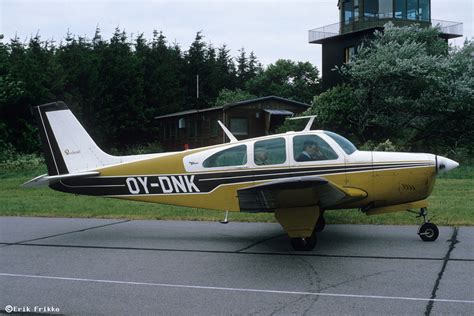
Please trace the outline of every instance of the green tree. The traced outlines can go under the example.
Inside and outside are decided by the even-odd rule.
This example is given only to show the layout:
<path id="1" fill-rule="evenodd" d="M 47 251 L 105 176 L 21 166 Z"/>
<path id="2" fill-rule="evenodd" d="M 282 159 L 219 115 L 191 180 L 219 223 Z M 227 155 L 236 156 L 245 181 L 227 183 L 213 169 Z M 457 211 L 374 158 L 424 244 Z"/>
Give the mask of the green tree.
<path id="1" fill-rule="evenodd" d="M 154 31 L 153 39 L 151 43 L 151 47 L 147 46 L 143 47 L 143 61 L 145 85 L 145 92 L 146 104 L 150 108 L 152 116 L 175 112 L 181 110 L 185 101 L 185 91 L 183 81 L 184 77 L 183 74 L 184 64 L 179 46 L 171 46 L 167 43 L 166 38 L 162 32 Z"/>
<path id="2" fill-rule="evenodd" d="M 216 63 L 216 75 L 219 76 L 222 86 L 228 89 L 232 90 L 236 88 L 237 81 L 236 80 L 236 69 L 234 64 L 233 59 L 230 55 L 230 51 L 226 45 L 222 45 L 222 46 L 218 48 Z"/>
<path id="3" fill-rule="evenodd" d="M 187 96 L 186 103 L 192 107 L 190 108 L 201 108 L 206 107 L 209 101 L 209 97 L 206 92 L 208 91 L 207 87 L 209 76 L 209 69 L 206 68 L 207 61 L 206 60 L 206 44 L 203 39 L 204 37 L 201 31 L 196 34 L 195 39 L 186 53 L 184 57 L 186 62 L 186 72 L 185 70 L 186 78 Z M 197 76 L 199 76 L 199 102 L 197 98 Z"/>
<path id="4" fill-rule="evenodd" d="M 249 92 L 241 90 L 242 89 L 230 90 L 225 88 L 220 91 L 218 96 L 214 105 L 217 106 L 221 106 L 234 103 L 241 101 L 252 99 L 256 98 L 256 96 L 249 93 Z"/>
<path id="5" fill-rule="evenodd" d="M 361 144 L 369 140 L 380 142 L 391 139 L 395 144 L 420 150 L 434 149 L 440 152 L 441 148 L 449 148 L 454 151 L 460 148 L 472 147 L 474 114 L 472 106 L 474 102 L 473 61 L 472 55 L 473 43 L 468 41 L 461 50 L 449 48 L 446 42 L 440 38 L 440 30 L 436 28 L 423 28 L 416 26 L 398 28 L 387 24 L 384 32 L 377 32 L 370 46 L 362 47 L 354 58 L 340 69 L 345 81 L 345 85 L 333 88 L 317 97 L 311 111 L 317 114 L 322 125 L 326 127 L 335 127 L 341 131 L 352 133 Z"/>
<path id="6" fill-rule="evenodd" d="M 309 82 L 302 71 L 293 70 L 292 74 L 282 79 L 272 75 L 273 67 L 269 67 L 267 77 L 276 78 L 270 89 L 262 88 L 264 71 L 253 51 L 249 55 L 242 49 L 237 64 L 224 44 L 217 49 L 211 44 L 205 43 L 203 34 L 198 31 L 194 41 L 185 52 L 177 43 L 168 43 L 163 33 L 154 31 L 152 40 L 148 41 L 141 34 L 130 40 L 124 30 L 117 28 L 110 39 L 104 39 L 98 26 L 92 39 L 73 35 L 69 31 L 61 42 L 43 41 L 38 34 L 25 43 L 16 38 L 4 44 L 0 35 L 0 140 L 7 148 L 26 153 L 39 151 L 36 123 L 31 110 L 33 106 L 59 100 L 65 101 L 101 147 L 123 153 L 130 145 L 139 143 L 146 144 L 155 140 L 154 116 L 190 109 L 208 107 L 217 104 L 230 103 L 263 95 L 274 94 L 299 100 L 305 100 L 300 95 L 315 95 L 308 91 L 312 86 L 307 84 L 300 87 L 300 82 Z M 196 103 L 196 75 L 199 75 L 200 91 L 199 104 Z M 252 87 L 249 83 L 260 76 L 259 86 Z"/>
<path id="7" fill-rule="evenodd" d="M 314 96 L 320 93 L 319 73 L 316 67 L 307 62 L 297 62 L 281 59 L 270 65 L 263 71 L 258 71 L 257 75 L 246 83 L 246 90 L 255 95 L 260 96 L 274 95 L 302 102 L 310 103 Z"/>
<path id="8" fill-rule="evenodd" d="M 31 108 L 39 103 L 45 103 L 55 99 L 55 96 L 58 92 L 63 90 L 64 80 L 61 67 L 52 59 L 57 49 L 48 41 L 42 41 L 39 34 L 29 40 L 28 44 L 24 44 L 19 42 L 18 38 L 13 38 L 8 46 L 9 55 L 7 59 L 8 66 L 9 80 L 17 83 L 21 82 L 21 90 L 24 91 L 20 95 L 16 94 L 16 99 L 8 101 L 2 110 L 2 117 L 7 123 L 10 142 L 17 150 L 27 152 L 33 152 L 38 150 L 39 144 L 36 129 L 36 125 L 31 114 Z"/>

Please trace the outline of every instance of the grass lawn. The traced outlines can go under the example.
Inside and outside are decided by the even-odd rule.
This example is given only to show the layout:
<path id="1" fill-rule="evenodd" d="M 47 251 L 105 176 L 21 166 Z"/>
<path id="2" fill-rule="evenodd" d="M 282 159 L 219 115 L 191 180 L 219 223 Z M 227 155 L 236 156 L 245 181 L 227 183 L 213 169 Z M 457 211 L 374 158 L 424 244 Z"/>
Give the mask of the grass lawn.
<path id="1" fill-rule="evenodd" d="M 20 187 L 22 183 L 40 174 L 45 173 L 45 170 L 27 170 L 18 172 L 10 172 L 0 171 L 0 216 L 72 217 L 93 218 L 187 220 L 198 220 L 215 221 L 223 219 L 224 213 L 215 211 L 120 200 L 116 199 L 82 196 L 78 196 L 54 191 L 46 187 L 27 189 Z M 433 193 L 429 199 L 429 214 L 433 222 L 439 225 L 474 225 L 474 167 L 464 166 L 438 178 Z M 415 214 L 404 212 L 380 215 L 368 216 L 356 210 L 341 210 L 326 212 L 326 219 L 328 223 L 377 224 L 418 224 L 421 219 L 415 219 Z M 230 213 L 228 218 L 232 221 L 246 221 L 275 222 L 273 214 L 264 214 Z"/>

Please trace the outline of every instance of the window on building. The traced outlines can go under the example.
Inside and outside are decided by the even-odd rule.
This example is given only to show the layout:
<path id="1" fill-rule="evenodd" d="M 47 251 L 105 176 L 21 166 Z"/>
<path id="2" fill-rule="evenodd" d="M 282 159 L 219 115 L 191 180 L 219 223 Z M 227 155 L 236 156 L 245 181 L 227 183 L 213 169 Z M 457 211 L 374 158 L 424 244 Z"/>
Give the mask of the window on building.
<path id="1" fill-rule="evenodd" d="M 353 6 L 354 10 L 354 21 L 358 21 L 359 19 L 359 0 L 354 0 Z"/>
<path id="2" fill-rule="evenodd" d="M 255 142 L 254 147 L 254 161 L 256 165 L 270 165 L 281 164 L 285 163 L 286 159 L 286 149 L 285 138 L 281 137 L 265 140 Z"/>
<path id="3" fill-rule="evenodd" d="M 185 122 L 185 118 L 180 118 L 178 122 L 178 125 L 179 129 L 184 129 L 186 126 Z"/>
<path id="4" fill-rule="evenodd" d="M 394 4 L 395 18 L 400 19 L 406 19 L 407 14 L 406 9 L 406 0 L 394 0 Z"/>
<path id="5" fill-rule="evenodd" d="M 330 147 L 331 146 L 318 136 L 314 135 L 303 135 L 299 136 L 295 136 L 293 139 L 293 153 L 295 161 L 299 162 L 310 161 L 314 161 L 333 160 L 338 158 L 338 156 L 334 150 Z"/>
<path id="6" fill-rule="evenodd" d="M 247 164 L 247 145 L 241 145 L 235 147 L 229 148 L 216 153 L 205 159 L 203 163 L 203 167 L 208 168 L 220 167 L 235 166 L 239 166 Z"/>
<path id="7" fill-rule="evenodd" d="M 419 19 L 423 21 L 430 21 L 430 0 L 419 0 Z"/>
<path id="8" fill-rule="evenodd" d="M 378 13 L 378 1 L 365 1 L 364 4 L 364 17 L 369 19 L 376 18 Z"/>
<path id="9" fill-rule="evenodd" d="M 418 0 L 407 0 L 407 19 L 412 20 L 417 20 L 418 2 Z"/>
<path id="10" fill-rule="evenodd" d="M 393 0 L 379 0 L 378 16 L 380 19 L 387 18 L 392 18 L 393 16 Z"/>
<path id="11" fill-rule="evenodd" d="M 248 135 L 248 118 L 230 118 L 230 131 L 235 135 Z"/>
<path id="12" fill-rule="evenodd" d="M 200 123 L 196 120 L 192 119 L 188 122 L 187 127 L 188 138 L 189 137 L 197 137 L 198 135 L 198 123 Z"/>
<path id="13" fill-rule="evenodd" d="M 344 0 L 343 4 L 344 20 L 345 24 L 348 24 L 352 22 L 353 20 L 353 1 L 351 0 Z"/>
<path id="14" fill-rule="evenodd" d="M 344 62 L 347 63 L 348 63 L 355 54 L 355 48 L 352 46 L 348 47 L 347 46 L 344 50 Z"/>

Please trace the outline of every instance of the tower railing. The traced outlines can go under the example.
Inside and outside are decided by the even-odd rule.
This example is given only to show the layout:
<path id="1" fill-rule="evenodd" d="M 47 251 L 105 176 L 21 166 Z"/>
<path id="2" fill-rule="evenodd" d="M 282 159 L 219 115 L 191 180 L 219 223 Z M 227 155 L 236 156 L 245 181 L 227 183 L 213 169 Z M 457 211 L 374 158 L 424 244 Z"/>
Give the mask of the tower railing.
<path id="1" fill-rule="evenodd" d="M 463 23 L 459 22 L 447 21 L 432 19 L 431 22 L 427 21 L 419 21 L 404 19 L 387 18 L 383 19 L 378 18 L 378 19 L 371 18 L 369 19 L 360 20 L 347 23 L 335 23 L 313 29 L 308 31 L 308 43 L 317 43 L 321 40 L 341 35 L 348 32 L 359 31 L 376 27 L 383 27 L 386 23 L 391 22 L 399 26 L 405 26 L 414 24 L 437 26 L 446 37 L 450 38 L 461 37 L 463 33 Z"/>

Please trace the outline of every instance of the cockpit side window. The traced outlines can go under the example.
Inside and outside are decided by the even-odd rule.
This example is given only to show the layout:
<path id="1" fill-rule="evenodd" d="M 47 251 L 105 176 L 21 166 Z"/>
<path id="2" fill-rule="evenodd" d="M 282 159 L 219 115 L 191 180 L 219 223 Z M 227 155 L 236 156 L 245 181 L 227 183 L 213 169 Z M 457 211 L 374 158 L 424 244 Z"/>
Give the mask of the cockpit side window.
<path id="1" fill-rule="evenodd" d="M 323 139 L 318 136 L 314 135 L 301 135 L 293 137 L 293 149 L 294 157 L 295 161 L 299 162 L 310 161 L 314 161 L 333 160 L 338 158 L 338 156 L 334 150 Z"/>
<path id="2" fill-rule="evenodd" d="M 285 138 L 280 137 L 278 138 L 268 139 L 255 142 L 254 147 L 254 161 L 256 165 L 268 165 L 283 164 L 286 160 L 286 151 Z"/>
<path id="3" fill-rule="evenodd" d="M 220 167 L 235 166 L 239 166 L 247 164 L 247 145 L 241 145 L 231 148 L 225 149 L 216 153 L 215 153 L 203 161 L 203 167 L 208 168 Z"/>
<path id="4" fill-rule="evenodd" d="M 353 153 L 358 150 L 357 149 L 356 146 L 351 143 L 350 141 L 343 137 L 335 133 L 327 131 L 324 131 L 324 133 L 330 137 L 343 149 L 345 153 L 349 155 Z"/>

